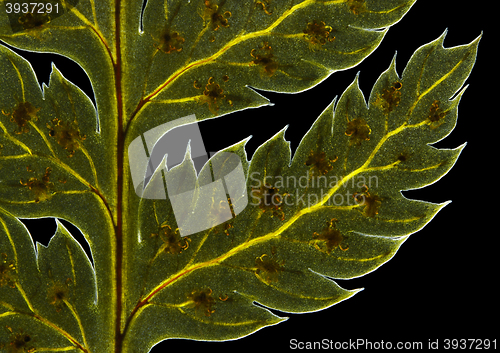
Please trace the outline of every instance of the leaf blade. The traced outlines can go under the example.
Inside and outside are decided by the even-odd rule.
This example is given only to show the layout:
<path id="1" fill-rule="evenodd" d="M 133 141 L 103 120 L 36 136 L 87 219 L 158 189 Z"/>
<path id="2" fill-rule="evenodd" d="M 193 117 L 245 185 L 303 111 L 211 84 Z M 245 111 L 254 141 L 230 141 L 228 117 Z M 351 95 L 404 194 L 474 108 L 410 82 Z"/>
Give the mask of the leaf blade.
<path id="1" fill-rule="evenodd" d="M 274 309 L 297 312 L 320 310 L 348 298 L 357 291 L 344 291 L 333 281 L 322 282 L 325 276 L 342 279 L 358 277 L 372 271 L 391 259 L 409 236 L 423 228 L 447 203 L 438 204 L 408 199 L 401 194 L 401 190 L 423 187 L 438 180 L 450 170 L 464 146 L 453 149 L 436 149 L 428 144 L 450 133 L 455 125 L 458 103 L 463 91 L 447 103 L 446 124 L 433 125 L 435 107 L 431 104 L 420 110 L 414 109 L 424 102 L 421 95 L 410 94 L 402 88 L 411 86 L 412 76 L 398 78 L 394 60 L 390 67 L 378 80 L 367 104 L 359 89 L 356 78 L 336 104 L 332 103 L 319 117 L 304 137 L 293 158 L 283 130 L 258 148 L 249 164 L 247 175 L 247 193 L 261 202 L 250 205 L 237 217 L 217 227 L 190 236 L 184 240 L 175 232 L 175 222 L 168 207 L 157 213 L 156 225 L 162 229 L 168 224 L 168 234 L 162 239 L 165 244 L 179 244 L 175 251 L 155 256 L 155 272 L 165 274 L 154 277 L 153 283 L 146 284 L 131 317 L 150 302 L 161 301 L 164 305 L 196 307 L 196 300 L 188 296 L 194 291 L 207 291 L 200 305 L 208 310 L 208 317 L 217 317 L 217 304 L 228 293 L 239 293 Z M 452 66 L 451 75 L 446 67 L 433 63 L 421 77 L 422 82 L 430 77 L 434 80 L 424 92 L 431 97 L 447 95 L 447 99 L 459 90 L 472 68 L 472 64 L 458 58 Z M 464 56 L 465 51 L 474 58 L 478 43 L 477 39 L 459 52 L 444 48 L 437 54 L 444 58 Z M 429 87 L 437 87 L 459 69 L 452 68 L 465 62 L 452 86 L 442 91 Z M 395 128 L 391 120 L 415 115 L 420 114 L 416 124 L 405 121 Z M 410 72 L 417 61 L 411 59 L 404 72 Z M 284 201 L 293 195 L 300 201 L 289 204 Z M 337 293 L 322 298 L 314 293 Z M 193 337 L 193 332 L 185 332 L 183 337 Z M 135 330 L 132 317 L 129 330 Z M 187 154 L 184 164 L 189 165 L 190 161 Z M 162 261 L 171 265 L 163 268 Z M 293 176 L 295 184 L 288 185 Z M 343 202 L 335 202 L 340 195 Z M 183 302 L 171 304 L 180 298 Z M 213 295 L 213 302 L 207 299 Z"/>

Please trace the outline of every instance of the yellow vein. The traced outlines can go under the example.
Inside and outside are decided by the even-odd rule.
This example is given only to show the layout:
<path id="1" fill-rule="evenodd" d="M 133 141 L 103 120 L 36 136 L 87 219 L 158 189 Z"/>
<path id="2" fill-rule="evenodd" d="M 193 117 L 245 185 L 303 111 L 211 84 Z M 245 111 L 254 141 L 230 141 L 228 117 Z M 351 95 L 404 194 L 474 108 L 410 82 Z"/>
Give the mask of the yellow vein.
<path id="1" fill-rule="evenodd" d="M 13 251 L 15 264 L 16 268 L 19 268 L 18 257 L 18 256 L 15 244 L 13 240 L 10 232 L 5 221 L 4 221 L 2 217 L 0 217 L 0 222 L 2 225 L 6 234 Z"/>
<path id="2" fill-rule="evenodd" d="M 397 10 L 403 7 L 408 6 L 412 1 L 407 2 L 409 3 L 405 3 L 398 6 L 394 8 L 388 10 L 374 11 L 370 10 L 366 11 L 369 13 L 378 14 L 387 14 Z"/>
<path id="3" fill-rule="evenodd" d="M 90 0 L 92 10 L 94 21 L 94 25 L 97 31 L 98 30 L 99 30 L 97 19 L 96 11 L 95 2 L 94 0 Z"/>
<path id="4" fill-rule="evenodd" d="M 83 27 L 82 29 L 86 28 L 84 29 L 90 28 L 92 32 L 96 35 L 99 40 L 104 47 L 113 65 L 115 64 L 115 59 L 107 42 L 103 34 L 99 29 L 97 26 L 97 21 L 95 25 L 90 22 L 79 10 L 74 7 L 70 11 L 75 14 L 83 23 L 84 23 L 89 27 Z M 76 29 L 76 28 L 80 29 L 80 27 L 73 27 L 67 29 Z M 93 11 L 95 11 L 94 8 Z"/>
<path id="5" fill-rule="evenodd" d="M 21 155 L 17 155 L 1 156 L 0 154 L 0 160 L 7 160 L 16 159 L 20 159 L 32 156 L 29 154 L 23 154 Z"/>
<path id="6" fill-rule="evenodd" d="M 99 189 L 98 182 L 98 178 L 97 173 L 94 162 L 86 148 L 82 145 L 79 146 L 82 152 L 86 157 L 89 162 L 92 172 L 95 182 L 95 188 L 98 189 Z"/>
<path id="7" fill-rule="evenodd" d="M 399 219 L 393 220 L 395 219 L 383 219 L 384 222 L 391 223 L 408 223 L 420 220 L 425 217 L 423 216 L 415 216 L 415 217 L 404 219 Z"/>
<path id="8" fill-rule="evenodd" d="M 54 150 L 53 149 L 51 144 L 45 135 L 38 127 L 38 126 L 31 121 L 30 120 L 30 125 L 36 130 L 43 140 L 51 152 L 55 159 L 56 158 L 57 158 Z"/>
<path id="9" fill-rule="evenodd" d="M 69 244 L 70 243 L 66 242 L 66 248 L 69 256 L 71 267 L 73 279 L 72 279 L 74 287 L 75 286 L 77 285 L 77 281 L 76 277 L 74 261 L 73 256 L 73 254 L 69 246 Z"/>
<path id="10" fill-rule="evenodd" d="M 419 172 L 431 170 L 436 169 L 444 165 L 442 164 L 444 163 L 440 163 L 427 167 L 417 169 L 407 168 L 398 167 L 398 169 L 405 171 L 414 172 Z"/>
<path id="11" fill-rule="evenodd" d="M 83 341 L 83 344 L 85 348 L 88 348 L 88 344 L 86 338 L 84 329 L 80 318 L 76 310 L 71 303 L 70 303 L 65 299 L 63 299 L 63 300 L 66 305 L 70 310 L 72 314 L 77 322 L 78 325 L 81 332 L 82 337 Z"/>
<path id="12" fill-rule="evenodd" d="M 1 306 L 5 307 L 11 311 L 15 311 L 15 309 L 11 304 L 1 301 L 0 302 L 0 306 Z"/>
<path id="13" fill-rule="evenodd" d="M 338 260 L 345 261 L 367 262 L 377 260 L 386 256 L 390 254 L 390 252 L 385 253 L 381 254 L 380 254 L 376 256 L 368 258 L 351 258 L 341 257 L 337 257 Z"/>
<path id="14" fill-rule="evenodd" d="M 270 283 L 266 282 L 259 276 L 257 276 L 261 282 L 262 282 L 275 290 L 279 292 L 281 292 L 292 297 L 303 299 L 313 300 L 320 301 L 329 301 L 337 299 L 342 297 L 341 295 L 337 295 L 333 297 L 321 297 L 323 298 L 318 297 L 308 296 L 301 294 L 295 293 L 285 290 Z"/>
<path id="15" fill-rule="evenodd" d="M 34 314 L 35 312 L 35 311 L 27 295 L 21 285 L 17 282 L 16 283 L 16 287 L 25 301 L 29 308 Z"/>
<path id="16" fill-rule="evenodd" d="M 7 130 L 3 124 L 4 123 L 0 122 L 0 127 L 4 132 L 5 136 L 15 144 L 19 146 L 31 155 L 33 154 L 30 148 L 24 144 L 24 143 L 13 137 L 12 136 Z"/>
<path id="17" fill-rule="evenodd" d="M 8 59 L 11 63 L 16 72 L 21 86 L 22 96 L 22 101 L 25 102 L 25 92 L 24 83 L 21 74 L 19 70 L 15 64 L 11 59 L 10 57 L 7 57 Z"/>
<path id="18" fill-rule="evenodd" d="M 7 311 L 9 312 L 5 312 L 1 314 L 0 313 L 0 318 L 6 317 L 9 316 L 15 315 L 18 313 L 11 311 Z"/>
<path id="19" fill-rule="evenodd" d="M 219 326 L 231 327 L 244 326 L 258 324 L 263 322 L 263 320 L 252 320 L 237 322 L 236 323 L 230 322 L 205 321 L 198 317 L 190 314 L 180 308 L 177 308 L 181 313 L 189 317 L 194 320 L 207 324 Z"/>
<path id="20" fill-rule="evenodd" d="M 176 99 L 175 99 L 155 100 L 150 103 L 165 103 L 169 104 L 178 103 L 183 103 L 195 101 L 203 97 L 203 95 L 199 95 L 195 96 Z"/>
<path id="21" fill-rule="evenodd" d="M 191 47 L 190 52 L 186 61 L 184 65 L 188 65 L 191 60 L 192 54 L 194 51 L 194 50 L 198 44 L 202 36 L 205 34 L 209 27 L 207 24 L 200 32 Z"/>

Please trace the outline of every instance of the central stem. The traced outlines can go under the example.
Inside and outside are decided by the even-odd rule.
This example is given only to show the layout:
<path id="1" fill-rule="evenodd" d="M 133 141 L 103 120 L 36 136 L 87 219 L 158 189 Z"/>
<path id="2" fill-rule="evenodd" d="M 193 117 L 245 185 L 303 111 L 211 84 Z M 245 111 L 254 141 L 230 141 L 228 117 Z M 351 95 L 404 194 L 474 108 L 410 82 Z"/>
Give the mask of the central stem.
<path id="1" fill-rule="evenodd" d="M 115 321 L 115 353 L 122 353 L 123 338 L 121 330 L 123 287 L 122 269 L 123 261 L 123 195 L 124 167 L 124 144 L 125 140 L 123 123 L 122 87 L 121 64 L 122 66 L 121 49 L 121 5 L 119 0 L 115 1 L 115 51 L 116 59 L 114 67 L 118 125 L 117 132 L 117 200 L 116 210 L 115 243 L 116 256 L 115 267 L 116 294 Z"/>

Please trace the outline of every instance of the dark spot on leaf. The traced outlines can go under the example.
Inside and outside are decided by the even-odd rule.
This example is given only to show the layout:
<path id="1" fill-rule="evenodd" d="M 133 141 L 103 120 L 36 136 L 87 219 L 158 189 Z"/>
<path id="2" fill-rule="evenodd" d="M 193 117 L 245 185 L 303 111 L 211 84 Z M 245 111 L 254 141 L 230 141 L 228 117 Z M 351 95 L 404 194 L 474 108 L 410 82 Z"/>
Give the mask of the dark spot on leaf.
<path id="1" fill-rule="evenodd" d="M 32 337 L 28 334 L 24 333 L 23 330 L 18 330 L 20 331 L 14 333 L 10 327 L 7 327 L 7 331 L 11 332 L 8 343 L 5 348 L 8 349 L 4 352 L 11 353 L 29 353 L 34 352 L 37 350 L 29 343 L 33 341 Z M 0 348 L 2 348 L 2 345 L 0 345 Z"/>
<path id="2" fill-rule="evenodd" d="M 326 223 L 328 224 L 321 233 L 313 232 L 313 244 L 318 250 L 323 251 L 329 254 L 338 247 L 343 251 L 349 250 L 345 242 L 346 239 L 336 227 L 337 219 L 332 219 Z"/>
<path id="3" fill-rule="evenodd" d="M 35 201 L 36 202 L 44 201 L 51 197 L 53 193 L 53 184 L 50 180 L 51 168 L 47 167 L 44 174 L 40 177 L 33 177 L 29 178 L 26 182 L 21 179 L 20 184 L 28 188 L 34 195 Z M 29 168 L 28 166 L 28 171 L 30 171 Z"/>
<path id="4" fill-rule="evenodd" d="M 179 33 L 175 31 L 170 31 L 167 27 L 162 33 L 160 37 L 160 42 L 158 46 L 158 49 L 167 54 L 174 52 L 178 52 L 182 51 L 185 40 Z"/>
<path id="5" fill-rule="evenodd" d="M 279 193 L 279 189 L 274 187 L 267 183 L 266 183 L 257 188 L 252 188 L 252 197 L 258 200 L 259 207 L 265 212 L 269 212 L 272 217 L 276 216 L 283 220 L 284 220 L 284 213 L 282 209 L 283 202 L 285 197 L 287 197 L 286 193 L 282 195 Z"/>
<path id="6" fill-rule="evenodd" d="M 178 229 L 172 230 L 170 226 L 164 225 L 159 229 L 159 233 L 154 233 L 150 236 L 155 237 L 159 235 L 163 243 L 160 250 L 166 253 L 173 254 L 180 254 L 189 247 L 190 238 L 186 237 L 181 237 Z"/>
<path id="7" fill-rule="evenodd" d="M 264 75 L 269 77 L 273 76 L 278 68 L 278 64 L 275 60 L 272 47 L 267 43 L 269 42 L 265 42 L 257 49 L 252 49 L 250 55 L 254 58 L 250 64 L 256 65 L 260 65 L 262 67 Z"/>
<path id="8" fill-rule="evenodd" d="M 225 96 L 224 91 L 218 83 L 214 81 L 213 77 L 210 77 L 206 85 L 202 96 L 198 97 L 197 99 L 200 104 L 207 104 L 210 111 L 214 114 L 216 114 L 220 107 L 220 104 L 226 100 L 232 106 L 232 102 L 226 99 L 226 94 Z M 196 88 L 200 85 L 195 80 L 194 87 Z"/>
<path id="9" fill-rule="evenodd" d="M 357 118 L 347 123 L 347 128 L 344 135 L 350 136 L 350 145 L 360 145 L 362 141 L 368 141 L 371 130 L 364 119 L 359 119 Z"/>
<path id="10" fill-rule="evenodd" d="M 444 119 L 447 113 L 440 108 L 440 102 L 436 100 L 432 103 L 429 114 L 428 118 L 430 129 L 434 129 L 438 127 L 444 123 Z"/>
<path id="11" fill-rule="evenodd" d="M 337 157 L 334 159 L 330 159 L 326 157 L 326 153 L 324 151 L 320 152 L 315 152 L 311 150 L 309 155 L 305 163 L 306 166 L 310 167 L 311 175 L 316 176 L 320 176 L 326 174 L 333 169 L 332 163 L 333 163 L 339 158 Z"/>
<path id="12" fill-rule="evenodd" d="M 2 110 L 2 113 L 7 116 L 10 116 L 10 121 L 16 124 L 18 128 L 13 132 L 17 134 L 27 133 L 30 131 L 29 126 L 30 121 L 38 121 L 37 113 L 41 108 L 34 107 L 31 103 L 27 102 L 18 102 L 15 107 L 12 113 L 7 113 Z"/>
<path id="13" fill-rule="evenodd" d="M 76 121 L 69 123 L 64 122 L 57 118 L 52 119 L 52 125 L 48 124 L 46 125 L 49 130 L 49 135 L 55 139 L 57 143 L 69 152 L 69 157 L 72 157 L 75 153 L 81 146 L 81 142 L 86 139 L 86 135 L 81 135 L 78 125 Z"/>
<path id="14" fill-rule="evenodd" d="M 406 162 L 408 158 L 408 155 L 404 153 L 400 153 L 397 158 L 398 161 L 402 162 Z"/>
<path id="15" fill-rule="evenodd" d="M 19 24 L 22 26 L 24 30 L 40 29 L 45 24 L 49 23 L 51 20 L 50 15 L 46 12 L 40 13 L 37 11 L 33 12 L 28 12 L 21 15 L 18 19 Z"/>
<path id="16" fill-rule="evenodd" d="M 270 257 L 266 253 L 255 259 L 256 270 L 255 273 L 260 277 L 267 283 L 273 282 L 277 282 L 280 273 L 284 270 L 283 266 L 285 261 L 277 261 L 274 257 L 274 255 Z"/>
<path id="17" fill-rule="evenodd" d="M 401 94 L 402 82 L 396 81 L 388 88 L 383 90 L 382 94 L 377 93 L 377 97 L 374 103 L 374 105 L 380 108 L 386 114 L 392 112 L 399 104 L 401 100 Z"/>
<path id="18" fill-rule="evenodd" d="M 361 192 L 354 193 L 354 199 L 359 205 L 364 206 L 363 213 L 366 217 L 373 217 L 379 213 L 379 209 L 381 205 L 381 198 L 376 195 L 369 193 L 368 189 L 365 185 L 365 191 Z"/>
<path id="19" fill-rule="evenodd" d="M 353 14 L 357 15 L 363 12 L 367 11 L 365 0 L 348 0 L 347 5 L 349 9 Z"/>
<path id="20" fill-rule="evenodd" d="M 267 15 L 271 15 L 272 13 L 269 8 L 270 8 L 271 0 L 257 0 L 256 3 L 256 7 L 264 11 Z"/>
<path id="21" fill-rule="evenodd" d="M 202 14 L 202 17 L 205 23 L 210 22 L 212 29 L 215 31 L 222 27 L 226 28 L 229 27 L 229 22 L 228 20 L 231 16 L 231 12 L 227 11 L 220 13 L 219 5 L 215 4 L 213 0 L 204 0 L 204 6 Z"/>
<path id="22" fill-rule="evenodd" d="M 215 312 L 215 309 L 212 308 L 216 303 L 214 298 L 212 296 L 212 291 L 209 287 L 208 289 L 195 290 L 188 295 L 188 299 L 192 302 L 192 305 L 198 313 L 203 314 L 206 316 L 209 316 Z"/>
<path id="23" fill-rule="evenodd" d="M 8 286 L 15 289 L 16 283 L 16 267 L 13 261 L 9 260 L 7 254 L 3 253 L 0 256 L 0 287 Z"/>
<path id="24" fill-rule="evenodd" d="M 331 26 L 327 26 L 324 21 L 314 21 L 309 23 L 308 22 L 306 29 L 302 32 L 304 32 L 304 38 L 309 44 L 309 48 L 314 51 L 320 49 L 324 45 L 329 42 L 335 41 L 335 37 L 330 37 L 331 32 L 333 30 Z"/>
<path id="25" fill-rule="evenodd" d="M 69 299 L 70 288 L 69 286 L 72 281 L 69 277 L 63 284 L 58 281 L 53 280 L 53 284 L 48 288 L 47 295 L 50 304 L 54 306 L 57 312 L 61 311 L 61 310 L 67 306 L 65 301 Z"/>

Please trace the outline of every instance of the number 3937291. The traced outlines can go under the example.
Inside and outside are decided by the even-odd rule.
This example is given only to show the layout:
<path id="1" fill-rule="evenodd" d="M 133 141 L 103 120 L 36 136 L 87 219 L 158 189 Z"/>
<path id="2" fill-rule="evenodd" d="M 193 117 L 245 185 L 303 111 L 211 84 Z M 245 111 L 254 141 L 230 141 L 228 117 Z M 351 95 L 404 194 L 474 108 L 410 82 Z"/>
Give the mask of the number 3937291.
<path id="1" fill-rule="evenodd" d="M 59 4 L 55 3 L 53 4 L 49 2 L 46 3 L 42 2 L 31 2 L 15 3 L 6 2 L 5 7 L 6 13 L 40 13 L 38 14 L 45 13 L 59 13 Z"/>

